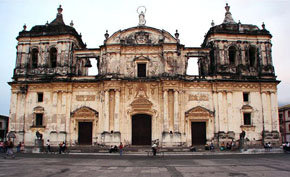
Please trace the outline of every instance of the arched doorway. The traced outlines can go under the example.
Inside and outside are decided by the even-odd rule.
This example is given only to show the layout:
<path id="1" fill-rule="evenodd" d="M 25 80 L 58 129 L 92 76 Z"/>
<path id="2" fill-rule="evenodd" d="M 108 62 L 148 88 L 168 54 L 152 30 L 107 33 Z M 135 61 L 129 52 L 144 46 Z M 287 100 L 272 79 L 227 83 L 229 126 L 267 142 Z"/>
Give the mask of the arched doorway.
<path id="1" fill-rule="evenodd" d="M 151 115 L 143 114 L 137 114 L 132 116 L 132 145 L 151 145 L 152 137 L 152 124 Z"/>

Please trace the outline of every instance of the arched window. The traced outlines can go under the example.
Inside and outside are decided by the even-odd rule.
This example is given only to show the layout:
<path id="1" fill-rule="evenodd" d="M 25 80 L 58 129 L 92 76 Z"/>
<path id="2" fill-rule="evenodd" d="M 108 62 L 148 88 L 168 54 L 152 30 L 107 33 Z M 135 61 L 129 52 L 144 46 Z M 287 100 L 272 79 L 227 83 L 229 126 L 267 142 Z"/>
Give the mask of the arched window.
<path id="1" fill-rule="evenodd" d="M 38 62 L 38 49 L 34 48 L 35 49 L 32 49 L 31 57 L 30 68 L 33 68 L 31 69 L 36 68 L 37 68 Z"/>
<path id="2" fill-rule="evenodd" d="M 51 68 L 55 68 L 57 64 L 57 49 L 53 47 L 50 49 L 50 66 Z"/>
<path id="3" fill-rule="evenodd" d="M 235 64 L 236 52 L 236 48 L 233 46 L 229 47 L 228 53 L 229 55 L 229 64 L 234 65 Z"/>
<path id="4" fill-rule="evenodd" d="M 256 62 L 256 47 L 252 46 L 249 48 L 249 58 L 250 66 L 253 66 L 251 67 L 255 66 Z"/>

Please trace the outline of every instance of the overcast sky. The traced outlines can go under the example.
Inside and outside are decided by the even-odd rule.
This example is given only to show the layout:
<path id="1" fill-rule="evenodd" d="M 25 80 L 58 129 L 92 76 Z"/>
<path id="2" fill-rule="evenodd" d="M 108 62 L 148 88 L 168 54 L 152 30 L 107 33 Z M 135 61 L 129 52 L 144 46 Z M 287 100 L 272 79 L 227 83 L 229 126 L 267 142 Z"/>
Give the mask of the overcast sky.
<path id="1" fill-rule="evenodd" d="M 160 29 L 164 29 L 174 35 L 176 29 L 179 30 L 181 43 L 188 47 L 199 47 L 203 40 L 205 33 L 209 30 L 212 19 L 216 25 L 221 24 L 224 18 L 225 10 L 225 3 L 228 2 L 231 8 L 230 10 L 236 23 L 240 20 L 242 24 L 254 24 L 261 28 L 261 23 L 265 21 L 266 29 L 270 31 L 273 36 L 272 41 L 273 46 L 272 51 L 273 60 L 277 77 L 281 82 L 278 87 L 278 97 L 279 105 L 290 104 L 290 76 L 289 72 L 290 68 L 290 51 L 289 47 L 290 33 L 290 0 L 284 0 L 196 0 L 110 0 L 51 0 L 47 1 L 43 0 L 0 0 L 0 57 L 1 61 L 0 70 L 0 115 L 9 115 L 10 93 L 10 86 L 6 83 L 12 80 L 11 79 L 15 65 L 16 56 L 17 34 L 23 29 L 23 25 L 26 24 L 29 31 L 34 25 L 44 25 L 47 21 L 51 22 L 56 17 L 57 7 L 61 4 L 63 8 L 63 17 L 66 24 L 73 20 L 74 26 L 78 32 L 82 34 L 83 41 L 87 43 L 87 47 L 92 48 L 96 48 L 103 44 L 105 29 L 111 34 L 121 29 L 137 26 L 138 22 L 138 15 L 136 11 L 138 6 L 146 6 L 147 10 L 145 16 L 147 22 L 146 25 Z"/>

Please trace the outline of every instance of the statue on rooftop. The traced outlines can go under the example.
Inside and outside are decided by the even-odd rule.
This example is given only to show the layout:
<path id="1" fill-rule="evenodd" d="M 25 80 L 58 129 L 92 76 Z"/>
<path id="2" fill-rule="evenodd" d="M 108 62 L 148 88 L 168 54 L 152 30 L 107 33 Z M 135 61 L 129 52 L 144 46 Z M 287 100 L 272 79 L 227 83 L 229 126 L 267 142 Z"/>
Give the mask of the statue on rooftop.
<path id="1" fill-rule="evenodd" d="M 139 24 L 138 25 L 140 26 L 144 26 L 146 23 L 145 16 L 146 10 L 145 6 L 140 6 L 139 8 L 138 6 L 137 12 L 139 15 Z"/>

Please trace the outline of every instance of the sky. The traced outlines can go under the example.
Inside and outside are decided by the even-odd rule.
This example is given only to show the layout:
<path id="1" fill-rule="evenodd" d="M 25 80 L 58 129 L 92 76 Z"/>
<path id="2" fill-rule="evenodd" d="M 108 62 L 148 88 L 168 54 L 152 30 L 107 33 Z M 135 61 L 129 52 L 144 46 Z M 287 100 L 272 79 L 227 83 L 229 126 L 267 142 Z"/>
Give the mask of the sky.
<path id="1" fill-rule="evenodd" d="M 223 23 L 225 13 L 225 4 L 229 3 L 231 13 L 236 23 L 240 20 L 242 24 L 254 24 L 260 28 L 263 21 L 272 35 L 272 56 L 277 78 L 281 82 L 278 86 L 278 100 L 279 106 L 290 104 L 290 76 L 289 72 L 290 66 L 290 51 L 288 47 L 290 38 L 290 0 L 201 0 L 104 0 L 51 0 L 47 1 L 43 0 L 0 0 L 0 72 L 0 115 L 9 115 L 10 97 L 10 86 L 6 83 L 12 81 L 13 70 L 15 66 L 16 56 L 17 37 L 19 32 L 23 30 L 23 25 L 27 24 L 27 30 L 36 25 L 42 25 L 55 19 L 58 6 L 62 4 L 64 21 L 68 26 L 72 19 L 74 26 L 77 31 L 82 34 L 82 39 L 86 43 L 88 48 L 97 48 L 103 44 L 106 29 L 110 35 L 119 30 L 124 29 L 138 25 L 138 19 L 137 8 L 140 6 L 145 6 L 147 10 L 145 16 L 147 26 L 165 30 L 174 35 L 176 29 L 178 29 L 180 36 L 180 42 L 187 47 L 200 47 L 205 35 L 211 26 L 212 19 L 216 25 Z"/>

